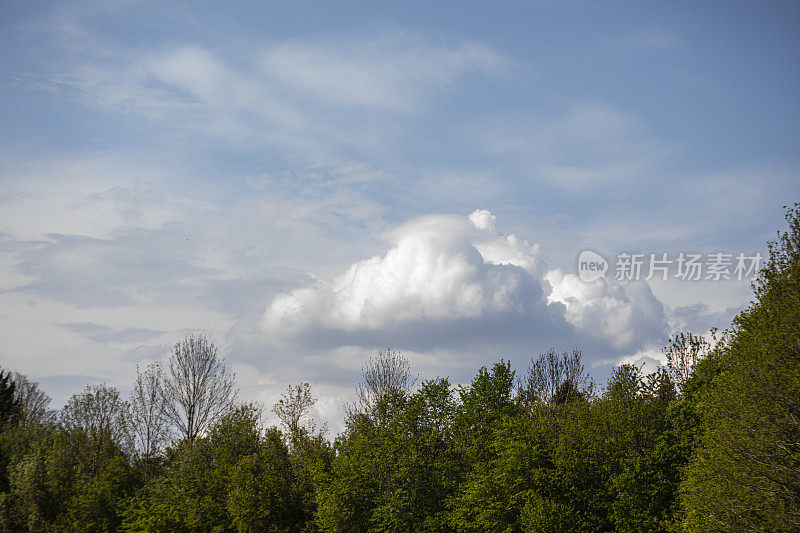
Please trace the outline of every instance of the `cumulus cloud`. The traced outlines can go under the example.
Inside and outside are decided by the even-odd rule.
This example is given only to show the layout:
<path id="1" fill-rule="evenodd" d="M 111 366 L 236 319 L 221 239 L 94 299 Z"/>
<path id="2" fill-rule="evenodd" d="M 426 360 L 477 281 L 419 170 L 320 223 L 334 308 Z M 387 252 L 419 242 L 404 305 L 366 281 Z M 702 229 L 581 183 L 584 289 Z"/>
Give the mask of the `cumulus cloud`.
<path id="1" fill-rule="evenodd" d="M 562 302 L 566 307 L 565 317 L 582 335 L 608 341 L 616 349 L 622 352 L 641 347 L 648 341 L 654 339 L 663 339 L 667 333 L 664 306 L 655 296 L 646 282 L 640 281 L 630 281 L 624 286 L 606 278 L 600 278 L 590 283 L 584 283 L 576 275 L 563 273 L 558 269 L 547 272 L 546 279 L 553 289 L 548 296 L 548 302 Z"/>
<path id="2" fill-rule="evenodd" d="M 418 347 L 423 338 L 427 349 L 457 344 L 460 340 L 491 341 L 493 336 L 522 340 L 549 337 L 582 341 L 620 353 L 631 353 L 664 336 L 666 325 L 663 308 L 646 283 L 619 284 L 605 278 L 589 284 L 559 270 L 548 270 L 538 246 L 516 236 L 498 233 L 496 216 L 485 210 L 477 210 L 467 217 L 454 215 L 430 215 L 413 220 L 386 234 L 391 246 L 387 252 L 355 263 L 331 281 L 317 280 L 311 285 L 278 295 L 267 306 L 262 325 L 269 334 L 291 342 L 310 342 L 319 337 L 341 345 L 378 344 L 389 338 L 397 346 L 407 334 L 406 345 Z"/>
<path id="3" fill-rule="evenodd" d="M 329 284 L 321 282 L 315 286 L 299 289 L 275 299 L 264 318 L 267 327 L 290 327 L 317 320 L 325 326 L 350 331 L 361 329 L 378 329 L 418 320 L 442 320 L 456 318 L 477 318 L 488 314 L 516 312 L 524 314 L 543 301 L 542 287 L 521 268 L 511 263 L 493 264 L 485 260 L 473 243 L 476 238 L 489 237 L 489 231 L 478 229 L 461 216 L 426 216 L 408 223 L 389 234 L 395 244 L 384 257 L 376 256 L 356 263 Z M 535 262 L 536 257 L 528 256 L 527 260 Z"/>

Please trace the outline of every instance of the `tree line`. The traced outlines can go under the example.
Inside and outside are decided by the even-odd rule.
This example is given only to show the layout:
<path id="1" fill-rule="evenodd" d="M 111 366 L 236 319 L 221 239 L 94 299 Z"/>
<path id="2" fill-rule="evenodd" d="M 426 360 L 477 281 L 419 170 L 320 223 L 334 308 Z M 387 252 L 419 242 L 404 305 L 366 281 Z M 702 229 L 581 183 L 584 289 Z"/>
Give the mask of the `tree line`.
<path id="1" fill-rule="evenodd" d="M 176 344 L 167 363 L 140 368 L 129 399 L 107 385 L 91 385 L 54 412 L 36 383 L 17 373 L 0 371 L 0 528 L 5 531 L 301 532 L 452 531 L 562 532 L 800 531 L 800 208 L 787 209 L 788 228 L 769 244 L 769 258 L 754 284 L 754 299 L 727 331 L 705 338 L 685 331 L 670 338 L 664 350 L 668 364 L 647 375 L 635 365 L 619 365 L 605 384 L 597 384 L 586 370 L 581 350 L 549 351 L 532 358 L 529 367 L 518 371 L 504 360 L 480 369 L 468 385 L 452 385 L 447 377 L 417 381 L 408 360 L 393 350 L 380 351 L 364 364 L 353 402 L 346 406 L 345 430 L 332 440 L 308 416 L 316 400 L 308 383 L 291 386 L 273 408 L 280 426 L 265 427 L 260 407 L 238 401 L 236 382 L 211 340 L 194 335 Z"/>

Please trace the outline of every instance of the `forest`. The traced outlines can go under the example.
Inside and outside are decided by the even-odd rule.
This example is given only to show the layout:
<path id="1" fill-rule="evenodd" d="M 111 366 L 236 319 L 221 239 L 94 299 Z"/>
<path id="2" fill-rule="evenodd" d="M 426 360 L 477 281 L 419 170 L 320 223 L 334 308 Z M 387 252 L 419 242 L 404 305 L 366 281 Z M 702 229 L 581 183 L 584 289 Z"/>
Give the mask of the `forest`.
<path id="1" fill-rule="evenodd" d="M 333 438 L 309 421 L 315 393 L 307 382 L 292 386 L 272 409 L 281 425 L 265 428 L 261 406 L 238 402 L 236 383 L 210 339 L 194 335 L 177 343 L 167 363 L 140 368 L 129 399 L 109 385 L 90 385 L 56 411 L 36 382 L 5 367 L 0 375 L 0 524 L 2 531 L 303 532 L 413 532 L 555 532 L 800 531 L 800 205 L 787 208 L 787 226 L 768 247 L 769 257 L 753 285 L 753 300 L 728 329 L 706 336 L 684 331 L 664 340 L 667 365 L 646 376 L 637 365 L 618 365 L 605 383 L 596 383 L 586 370 L 581 350 L 551 350 L 533 357 L 528 368 L 516 369 L 503 360 L 479 369 L 470 383 L 456 386 L 445 377 L 417 380 L 408 360 L 393 350 L 380 351 L 365 363 L 354 401 L 346 407 L 345 431 Z"/>

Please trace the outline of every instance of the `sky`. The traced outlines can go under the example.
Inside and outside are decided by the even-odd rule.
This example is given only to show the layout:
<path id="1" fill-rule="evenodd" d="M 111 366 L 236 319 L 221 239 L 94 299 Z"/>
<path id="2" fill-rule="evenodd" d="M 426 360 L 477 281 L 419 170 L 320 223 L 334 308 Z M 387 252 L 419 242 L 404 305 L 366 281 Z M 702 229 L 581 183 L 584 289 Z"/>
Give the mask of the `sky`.
<path id="1" fill-rule="evenodd" d="M 421 379 L 448 375 L 453 383 L 467 383 L 480 367 L 505 358 L 522 372 L 531 357 L 547 349 L 579 349 L 598 380 L 623 361 L 654 369 L 670 333 L 726 328 L 752 297 L 749 278 L 682 280 L 674 262 L 666 275 L 618 279 L 620 254 L 677 258 L 681 253 L 728 256 L 766 254 L 766 244 L 783 225 L 783 206 L 800 199 L 800 32 L 800 6 L 794 2 L 218 2 L 77 1 L 0 3 L 0 365 L 36 378 L 59 406 L 87 384 L 106 383 L 128 392 L 139 364 L 166 360 L 173 345 L 189 334 L 206 333 L 238 376 L 242 399 L 272 405 L 289 384 L 308 381 L 319 400 L 314 414 L 336 432 L 365 360 L 380 349 L 392 348 L 408 356 Z M 606 275 L 589 282 L 580 277 L 578 256 L 588 249 L 608 262 Z"/>

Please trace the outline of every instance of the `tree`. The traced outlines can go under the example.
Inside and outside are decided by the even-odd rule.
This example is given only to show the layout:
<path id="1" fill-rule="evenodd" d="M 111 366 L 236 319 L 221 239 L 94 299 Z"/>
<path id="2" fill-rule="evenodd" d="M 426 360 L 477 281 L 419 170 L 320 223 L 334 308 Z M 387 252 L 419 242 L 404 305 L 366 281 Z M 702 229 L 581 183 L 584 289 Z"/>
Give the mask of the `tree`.
<path id="1" fill-rule="evenodd" d="M 669 344 L 662 350 L 667 359 L 670 373 L 679 391 L 683 388 L 684 383 L 687 381 L 698 362 L 708 355 L 713 346 L 704 337 L 695 335 L 690 332 L 679 332 L 669 338 Z M 712 329 L 712 335 L 715 335 L 717 329 Z"/>
<path id="2" fill-rule="evenodd" d="M 522 402 L 527 405 L 532 405 L 537 402 L 552 403 L 565 403 L 581 395 L 591 392 L 592 384 L 583 364 L 581 351 L 577 349 L 570 352 L 557 353 L 553 348 L 531 361 L 526 373 L 521 380 L 519 386 L 519 396 Z"/>
<path id="3" fill-rule="evenodd" d="M 455 438 L 467 463 L 466 467 L 481 468 L 493 452 L 491 445 L 494 430 L 503 419 L 517 414 L 518 407 L 514 397 L 515 372 L 511 368 L 511 363 L 502 361 L 493 365 L 491 372 L 485 367 L 480 368 L 477 375 L 467 387 L 459 387 L 460 402 L 454 423 Z"/>
<path id="4" fill-rule="evenodd" d="M 136 446 L 144 463 L 145 477 L 148 477 L 149 465 L 161 452 L 169 437 L 170 431 L 164 394 L 164 374 L 160 363 L 154 363 L 147 366 L 143 372 L 137 365 L 137 377 L 131 395 L 130 401 L 132 408 L 133 421 L 136 439 Z"/>
<path id="5" fill-rule="evenodd" d="M 362 381 L 356 386 L 356 404 L 348 407 L 349 415 L 362 414 L 371 414 L 380 401 L 389 394 L 393 392 L 408 393 L 413 387 L 416 381 L 411 374 L 411 365 L 407 358 L 395 351 L 388 349 L 379 351 L 376 356 L 370 358 L 362 368 Z"/>
<path id="6" fill-rule="evenodd" d="M 424 381 L 415 394 L 407 395 L 393 387 L 387 390 L 374 409 L 375 417 L 361 417 L 337 443 L 337 452 L 331 468 L 332 472 L 319 489 L 317 523 L 321 529 L 331 531 L 446 531 L 446 501 L 456 490 L 456 478 L 453 474 L 457 462 L 453 445 L 453 420 L 455 413 L 455 397 L 447 379 Z"/>
<path id="7" fill-rule="evenodd" d="M 20 418 L 21 412 L 21 405 L 16 393 L 16 384 L 11 378 L 11 373 L 0 370 L 0 438 L 0 472 L 0 491 L 5 491 L 8 486 L 8 475 L 7 477 L 8 464 L 11 458 L 10 449 L 14 443 L 7 443 L 7 437 L 11 432 L 12 426 L 16 426 Z"/>
<path id="8" fill-rule="evenodd" d="M 672 421 L 670 407 L 675 398 L 675 389 L 669 373 L 664 367 L 644 377 L 636 365 L 624 364 L 613 370 L 601 402 L 595 404 L 594 413 L 602 422 L 603 433 L 607 436 L 604 467 L 612 474 L 605 485 L 611 500 L 605 511 L 610 517 L 616 531 L 638 531 L 657 532 L 672 531 L 674 514 L 677 508 L 677 489 L 681 467 L 685 465 L 686 458 L 682 453 Z"/>
<path id="9" fill-rule="evenodd" d="M 457 487 L 455 469 L 457 465 L 456 454 L 453 444 L 453 421 L 455 413 L 455 398 L 449 382 L 445 377 L 422 382 L 418 390 L 410 396 L 400 412 L 392 419 L 387 431 L 382 452 L 384 459 L 391 458 L 383 468 L 387 476 L 372 517 L 372 521 L 378 531 L 441 531 L 447 529 L 446 502 L 454 494 Z"/>
<path id="10" fill-rule="evenodd" d="M 15 385 L 15 397 L 20 403 L 21 415 L 21 419 L 24 424 L 31 424 L 43 421 L 51 415 L 48 411 L 48 407 L 51 401 L 50 397 L 40 389 L 38 383 L 30 380 L 23 374 L 14 371 L 13 378 Z"/>
<path id="11" fill-rule="evenodd" d="M 332 448 L 324 438 L 326 430 L 325 425 L 318 433 L 313 420 L 302 424 L 302 420 L 317 401 L 312 395 L 308 382 L 300 385 L 291 386 L 273 408 L 273 412 L 278 416 L 286 432 L 284 436 L 288 446 L 288 460 L 292 476 L 291 494 L 300 507 L 296 513 L 299 521 L 316 531 L 311 524 L 317 510 L 316 490 L 319 480 L 327 475 L 332 457 Z M 268 442 L 274 439 L 274 434 L 281 434 L 275 428 L 268 433 Z M 273 445 L 270 457 L 280 457 L 279 451 Z M 261 506 L 265 510 L 274 509 L 274 504 Z M 260 498 L 270 491 L 259 490 Z M 258 512 L 251 512 L 251 516 L 257 516 Z M 281 514 L 271 510 L 273 516 Z M 298 524 L 294 524 L 294 530 L 298 530 Z M 277 518 L 269 518 L 277 523 Z M 266 468 L 276 468 L 274 465 Z M 241 524 L 240 530 L 245 530 Z"/>
<path id="12" fill-rule="evenodd" d="M 131 473 L 129 452 L 131 439 L 129 406 L 114 388 L 103 385 L 86 387 L 85 391 L 72 396 L 60 414 L 60 424 L 42 424 L 24 428 L 36 438 L 30 445 L 19 448 L 25 451 L 10 470 L 10 486 L 6 497 L 2 499 L 2 522 L 7 531 L 116 531 L 120 521 L 119 511 L 121 502 L 127 499 L 135 488 L 135 480 Z"/>
<path id="13" fill-rule="evenodd" d="M 146 490 L 131 501 L 124 513 L 123 531 L 236 531 L 230 509 L 239 512 L 241 500 L 237 499 L 236 506 L 229 505 L 231 493 L 236 488 L 232 483 L 245 480 L 232 478 L 237 466 L 242 461 L 252 462 L 252 457 L 258 454 L 262 439 L 262 433 L 259 427 L 260 411 L 256 406 L 247 404 L 233 407 L 212 423 L 204 433 L 193 440 L 184 439 L 169 450 L 170 460 L 162 475 L 148 485 Z"/>
<path id="14" fill-rule="evenodd" d="M 719 368 L 714 378 L 699 395 L 695 408 L 700 424 L 698 447 L 689 464 L 681 488 L 686 517 L 683 526 L 690 531 L 800 531 L 800 304 L 800 204 L 796 204 L 785 213 L 789 229 L 780 233 L 776 241 L 769 243 L 769 258 L 754 284 L 755 299 L 748 308 L 735 318 L 729 341 L 698 364 L 698 372 L 705 373 L 705 367 Z"/>
<path id="15" fill-rule="evenodd" d="M 61 412 L 61 423 L 65 430 L 75 433 L 79 432 L 85 435 L 90 441 L 98 445 L 108 441 L 126 452 L 132 451 L 133 443 L 133 435 L 130 408 L 130 404 L 123 400 L 119 392 L 116 388 L 103 385 L 88 385 L 83 392 L 72 396 Z"/>
<path id="16" fill-rule="evenodd" d="M 299 385 L 289 386 L 288 390 L 274 406 L 273 411 L 278 417 L 286 430 L 291 442 L 296 442 L 305 429 L 301 424 L 301 419 L 310 412 L 311 409 L 316 402 L 316 398 L 312 396 L 309 383 L 306 382 Z M 313 431 L 313 427 L 306 431 L 309 433 Z"/>
<path id="17" fill-rule="evenodd" d="M 228 508 L 232 521 L 240 532 L 292 532 L 301 531 L 304 523 L 309 517 L 304 516 L 301 498 L 296 489 L 290 454 L 281 437 L 280 432 L 273 428 L 267 432 L 256 453 L 245 457 L 239 461 L 232 472 L 228 500 Z"/>
<path id="18" fill-rule="evenodd" d="M 19 420 L 20 412 L 20 402 L 16 395 L 16 384 L 12 379 L 12 373 L 0 370 L 0 426 L 4 426 L 8 423 L 14 423 Z"/>
<path id="19" fill-rule="evenodd" d="M 493 365 L 491 372 L 485 367 L 481 368 L 468 387 L 460 387 L 460 404 L 457 408 L 454 423 L 454 436 L 461 467 L 452 473 L 458 484 L 458 492 L 447 502 L 450 509 L 448 520 L 453 529 L 459 531 L 482 531 L 502 528 L 500 521 L 486 520 L 481 506 L 493 507 L 493 498 L 485 490 L 495 472 L 491 472 L 497 462 L 496 434 L 514 417 L 520 414 L 519 409 L 514 397 L 515 374 L 509 363 L 501 360 Z"/>
<path id="20" fill-rule="evenodd" d="M 175 345 L 168 366 L 168 373 L 164 385 L 166 416 L 178 430 L 184 439 L 192 441 L 219 417 L 231 409 L 239 391 L 235 385 L 235 376 L 227 372 L 224 361 L 218 357 L 216 346 L 203 335 L 192 335 Z"/>

